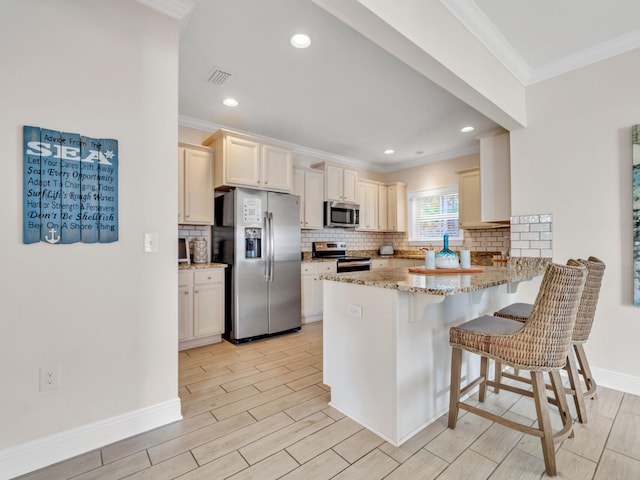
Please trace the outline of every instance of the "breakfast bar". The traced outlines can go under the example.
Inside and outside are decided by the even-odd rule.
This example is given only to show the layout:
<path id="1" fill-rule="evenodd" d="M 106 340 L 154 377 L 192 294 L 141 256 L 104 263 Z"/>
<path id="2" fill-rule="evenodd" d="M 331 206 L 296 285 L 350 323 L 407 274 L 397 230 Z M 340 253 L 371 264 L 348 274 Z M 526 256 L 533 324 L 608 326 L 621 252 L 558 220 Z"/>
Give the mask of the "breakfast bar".
<path id="1" fill-rule="evenodd" d="M 481 315 L 490 314 L 515 300 L 516 285 L 544 274 L 544 262 L 518 263 L 505 266 L 485 266 L 480 273 L 440 274 L 415 274 L 404 268 L 340 274 L 323 275 L 324 297 L 323 301 L 324 383 L 331 387 L 331 405 L 393 445 L 399 446 L 442 415 L 448 408 L 450 367 L 449 328 Z M 479 365 L 463 357 L 463 375 L 474 379 L 479 373 Z"/>

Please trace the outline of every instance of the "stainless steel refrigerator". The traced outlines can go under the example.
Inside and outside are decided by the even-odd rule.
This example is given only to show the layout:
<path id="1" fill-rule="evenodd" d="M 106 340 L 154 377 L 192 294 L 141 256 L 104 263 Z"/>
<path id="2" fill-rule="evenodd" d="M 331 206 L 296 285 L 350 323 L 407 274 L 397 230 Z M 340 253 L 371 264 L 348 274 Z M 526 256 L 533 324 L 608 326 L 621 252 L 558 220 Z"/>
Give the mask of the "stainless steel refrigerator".
<path id="1" fill-rule="evenodd" d="M 299 197 L 294 195 L 239 188 L 215 198 L 215 216 L 212 231 L 212 257 L 215 261 L 228 264 L 226 271 L 225 338 L 238 342 L 301 328 L 301 307 Z"/>

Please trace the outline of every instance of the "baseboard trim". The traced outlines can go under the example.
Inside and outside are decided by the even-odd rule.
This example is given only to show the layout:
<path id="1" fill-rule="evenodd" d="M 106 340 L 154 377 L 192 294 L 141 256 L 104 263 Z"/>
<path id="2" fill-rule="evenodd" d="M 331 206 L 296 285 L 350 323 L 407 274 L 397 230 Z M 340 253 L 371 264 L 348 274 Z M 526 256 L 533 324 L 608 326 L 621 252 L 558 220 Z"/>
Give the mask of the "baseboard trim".
<path id="1" fill-rule="evenodd" d="M 176 398 L 165 402 L 104 420 L 69 430 L 2 450 L 0 450 L 0 480 L 7 480 L 59 462 L 104 446 L 129 437 L 182 419 L 180 398 Z"/>
<path id="2" fill-rule="evenodd" d="M 592 366 L 591 370 L 597 385 L 635 395 L 640 395 L 640 377 L 633 376 L 617 372 L 599 368 L 593 368 Z"/>

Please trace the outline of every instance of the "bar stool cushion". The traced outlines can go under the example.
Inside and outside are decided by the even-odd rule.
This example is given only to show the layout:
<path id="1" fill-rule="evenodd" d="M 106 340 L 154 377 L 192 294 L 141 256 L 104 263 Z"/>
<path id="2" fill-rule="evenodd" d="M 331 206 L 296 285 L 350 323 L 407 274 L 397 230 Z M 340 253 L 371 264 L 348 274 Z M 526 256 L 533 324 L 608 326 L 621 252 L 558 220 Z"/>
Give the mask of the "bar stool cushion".
<path id="1" fill-rule="evenodd" d="M 494 313 L 495 316 L 508 318 L 519 321 L 523 322 L 527 320 L 531 313 L 533 305 L 528 303 L 515 303 L 501 309 Z"/>
<path id="2" fill-rule="evenodd" d="M 522 324 L 516 323 L 509 319 L 489 315 L 485 315 L 463 323 L 463 324 L 456 328 L 466 331 L 473 332 L 479 335 L 506 335 L 514 333 L 520 330 L 523 326 Z"/>

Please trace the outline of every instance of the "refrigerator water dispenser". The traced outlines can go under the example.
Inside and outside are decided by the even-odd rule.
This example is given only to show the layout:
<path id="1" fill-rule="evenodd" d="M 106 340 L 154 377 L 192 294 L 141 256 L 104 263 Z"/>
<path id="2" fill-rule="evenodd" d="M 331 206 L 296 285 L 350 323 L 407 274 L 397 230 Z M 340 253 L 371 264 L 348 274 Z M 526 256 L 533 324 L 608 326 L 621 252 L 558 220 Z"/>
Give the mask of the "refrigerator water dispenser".
<path id="1" fill-rule="evenodd" d="M 262 255 L 261 250 L 261 238 L 262 228 L 245 228 L 245 258 L 261 258 Z"/>

